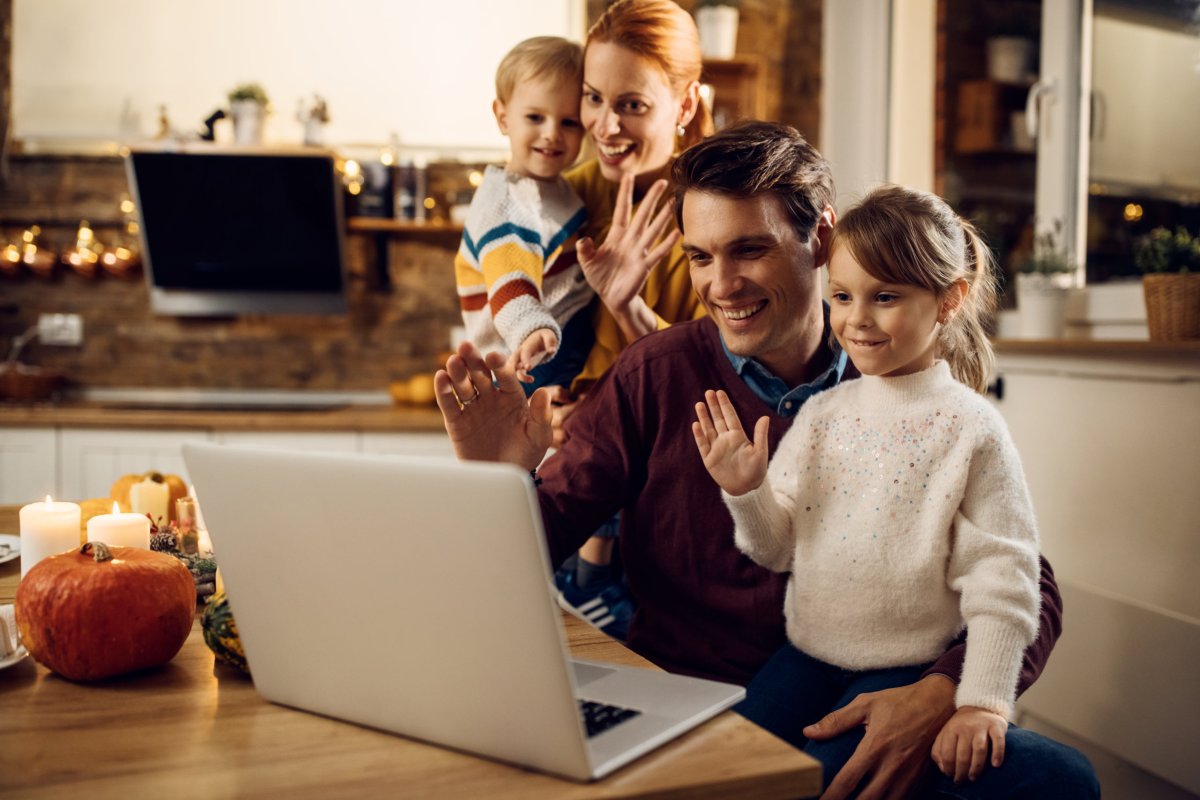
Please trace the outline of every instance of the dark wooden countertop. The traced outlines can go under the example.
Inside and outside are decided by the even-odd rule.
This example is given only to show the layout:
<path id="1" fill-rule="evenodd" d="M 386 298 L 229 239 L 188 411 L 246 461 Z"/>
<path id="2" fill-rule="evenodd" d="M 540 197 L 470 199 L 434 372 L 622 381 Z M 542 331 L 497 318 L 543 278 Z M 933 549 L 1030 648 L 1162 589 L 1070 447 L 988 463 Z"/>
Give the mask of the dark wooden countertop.
<path id="1" fill-rule="evenodd" d="M 217 430 L 272 431 L 444 432 L 441 414 L 435 406 L 352 405 L 325 410 L 297 409 L 278 410 L 274 409 L 132 408 L 85 402 L 57 404 L 0 404 L 0 427 L 58 426 L 110 428 L 200 428 Z"/>
<path id="2" fill-rule="evenodd" d="M 1200 361 L 1200 341 L 1166 342 L 1139 340 L 1086 340 L 998 339 L 993 341 L 996 352 L 1003 355 L 1039 355 L 1135 358 L 1172 359 L 1187 361 Z"/>

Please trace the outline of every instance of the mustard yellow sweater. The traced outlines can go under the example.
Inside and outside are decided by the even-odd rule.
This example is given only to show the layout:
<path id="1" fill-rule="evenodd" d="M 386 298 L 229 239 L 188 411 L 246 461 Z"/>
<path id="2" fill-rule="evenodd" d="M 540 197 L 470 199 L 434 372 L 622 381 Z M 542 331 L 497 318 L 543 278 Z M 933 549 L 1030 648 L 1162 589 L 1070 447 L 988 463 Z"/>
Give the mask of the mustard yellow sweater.
<path id="1" fill-rule="evenodd" d="M 692 290 L 687 260 L 678 242 L 665 259 L 652 269 L 640 294 L 658 317 L 658 326 L 661 330 L 671 324 L 705 316 L 706 311 Z M 568 171 L 564 176 L 582 200 L 587 212 L 587 221 L 579 236 L 589 236 L 598 244 L 602 243 L 610 228 L 619 186 L 603 178 L 598 161 L 593 159 Z M 586 391 L 614 362 L 617 356 L 628 343 L 615 319 L 602 304 L 597 304 L 595 323 L 596 340 L 585 366 L 572 384 L 572 389 L 577 392 Z"/>

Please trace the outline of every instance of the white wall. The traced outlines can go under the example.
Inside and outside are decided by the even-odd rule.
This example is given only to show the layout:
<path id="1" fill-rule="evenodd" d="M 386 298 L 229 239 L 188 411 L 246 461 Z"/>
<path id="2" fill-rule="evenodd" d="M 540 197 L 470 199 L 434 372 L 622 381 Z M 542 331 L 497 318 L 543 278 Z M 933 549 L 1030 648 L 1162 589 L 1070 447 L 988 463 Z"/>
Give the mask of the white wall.
<path id="1" fill-rule="evenodd" d="M 873 186 L 888 178 L 888 107 L 891 0 L 827 0 L 823 7 L 822 102 L 820 149 L 832 166 L 840 210 L 851 205 Z"/>
<path id="2" fill-rule="evenodd" d="M 332 118 L 326 133 L 330 144 L 386 142 L 393 131 L 407 144 L 506 148 L 490 114 L 495 66 L 508 48 L 525 37 L 546 34 L 582 39 L 585 23 L 584 0 L 438 0 L 428 3 L 417 0 L 205 0 L 196 3 L 173 0 L 13 0 L 13 129 L 17 138 L 86 139 L 135 139 L 157 131 L 159 105 L 165 103 L 173 128 L 197 131 L 213 109 L 227 106 L 226 92 L 240 82 L 258 81 L 267 89 L 275 111 L 266 135 L 272 143 L 299 143 L 303 130 L 295 118 L 298 103 L 318 92 L 326 98 Z"/>
<path id="3" fill-rule="evenodd" d="M 936 0 L 893 0 L 891 40 L 892 57 L 890 83 L 888 162 L 888 181 L 932 192 L 934 185 L 934 140 L 936 53 Z"/>

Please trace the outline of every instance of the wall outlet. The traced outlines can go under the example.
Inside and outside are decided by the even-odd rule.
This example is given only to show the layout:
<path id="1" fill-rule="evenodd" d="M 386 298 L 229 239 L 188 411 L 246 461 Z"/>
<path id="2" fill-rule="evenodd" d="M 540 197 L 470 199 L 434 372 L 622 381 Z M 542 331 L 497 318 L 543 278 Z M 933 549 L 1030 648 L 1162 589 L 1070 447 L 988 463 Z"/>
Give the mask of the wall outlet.
<path id="1" fill-rule="evenodd" d="M 50 313 L 39 314 L 38 325 L 38 340 L 45 345 L 70 346 L 81 346 L 83 341 L 83 326 L 82 317 L 78 314 Z"/>

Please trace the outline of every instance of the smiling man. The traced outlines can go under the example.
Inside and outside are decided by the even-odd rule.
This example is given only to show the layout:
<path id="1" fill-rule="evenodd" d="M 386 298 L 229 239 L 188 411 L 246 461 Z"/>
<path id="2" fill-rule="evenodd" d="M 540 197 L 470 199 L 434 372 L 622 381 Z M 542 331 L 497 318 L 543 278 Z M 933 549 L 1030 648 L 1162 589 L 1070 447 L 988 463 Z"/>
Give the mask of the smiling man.
<path id="1" fill-rule="evenodd" d="M 552 560 L 559 564 L 601 523 L 621 511 L 621 559 L 638 608 L 629 629 L 628 646 L 667 670 L 747 684 L 784 640 L 784 576 L 757 566 L 735 548 L 731 518 L 696 449 L 691 429 L 694 405 L 708 389 L 724 389 L 748 430 L 760 416 L 768 417 L 772 453 L 801 405 L 811 396 L 857 374 L 829 335 L 828 313 L 821 297 L 821 272 L 835 219 L 833 183 L 828 164 L 793 128 L 758 121 L 728 129 L 685 151 L 673 165 L 677 214 L 694 289 L 710 316 L 645 336 L 627 348 L 567 422 L 565 445 L 538 467 L 550 441 L 548 396 L 541 392 L 526 402 L 516 379 L 495 353 L 485 358 L 467 343 L 435 378 L 448 432 L 460 458 L 508 461 L 539 472 L 538 494 Z M 829 798 L 846 797 L 858 787 L 864 797 L 902 797 L 935 777 L 929 747 L 950 713 L 964 653 L 960 640 L 914 684 L 863 696 L 804 731 L 807 737 L 824 743 Z M 1052 774 L 1065 781 L 1041 796 L 1092 796 L 1069 787 L 1095 785 L 1086 760 L 1073 751 L 1022 731 L 1029 738 L 1009 750 L 1004 767 L 985 773 L 1000 787 L 986 797 L 1005 796 L 1017 779 L 1043 789 Z M 1060 631 L 1061 605 L 1049 565 L 1043 561 L 1041 625 L 1037 639 L 1027 652 L 1020 678 L 1022 691 L 1038 676 Z"/>

